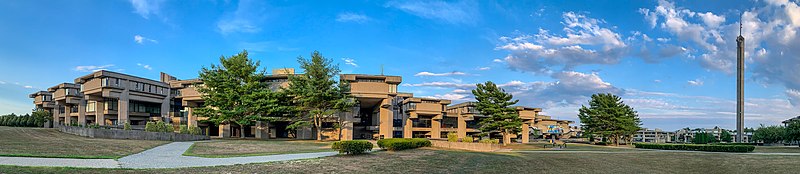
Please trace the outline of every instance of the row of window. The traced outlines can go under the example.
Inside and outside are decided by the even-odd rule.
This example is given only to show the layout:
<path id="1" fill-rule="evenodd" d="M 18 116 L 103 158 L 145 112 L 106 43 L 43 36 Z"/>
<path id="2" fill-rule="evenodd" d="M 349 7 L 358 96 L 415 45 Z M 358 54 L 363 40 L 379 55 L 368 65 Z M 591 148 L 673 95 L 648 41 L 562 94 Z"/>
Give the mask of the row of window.
<path id="1" fill-rule="evenodd" d="M 382 82 L 380 83 L 384 82 L 384 79 L 356 79 L 357 82 Z"/>

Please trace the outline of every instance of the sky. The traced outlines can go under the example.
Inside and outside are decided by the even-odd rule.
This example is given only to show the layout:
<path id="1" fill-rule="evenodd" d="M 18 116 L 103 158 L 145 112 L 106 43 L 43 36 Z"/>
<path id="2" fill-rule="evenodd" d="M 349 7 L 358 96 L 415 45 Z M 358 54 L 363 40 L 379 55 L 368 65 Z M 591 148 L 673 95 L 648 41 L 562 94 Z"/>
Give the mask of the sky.
<path id="1" fill-rule="evenodd" d="M 470 92 L 478 82 L 494 81 L 520 101 L 519 105 L 543 108 L 543 114 L 577 122 L 578 108 L 587 103 L 593 93 L 611 93 L 622 97 L 624 102 L 637 110 L 644 127 L 674 130 L 686 127 L 709 127 L 735 128 L 736 70 L 736 38 L 740 33 L 745 38 L 745 127 L 776 124 L 800 114 L 800 15 L 800 2 L 781 0 L 753 1 L 746 0 L 724 1 L 440 1 L 264 1 L 244 0 L 240 1 L 88 0 L 10 0 L 0 4 L 0 113 L 28 113 L 34 107 L 27 95 L 99 70 L 108 70 L 154 79 L 164 72 L 182 79 L 196 78 L 200 69 L 218 63 L 220 56 L 230 56 L 245 50 L 267 70 L 278 68 L 298 68 L 297 57 L 308 58 L 314 50 L 335 62 L 344 73 L 397 75 L 404 77 L 398 91 L 411 92 L 416 96 L 449 99 L 456 103 L 475 100 Z"/>

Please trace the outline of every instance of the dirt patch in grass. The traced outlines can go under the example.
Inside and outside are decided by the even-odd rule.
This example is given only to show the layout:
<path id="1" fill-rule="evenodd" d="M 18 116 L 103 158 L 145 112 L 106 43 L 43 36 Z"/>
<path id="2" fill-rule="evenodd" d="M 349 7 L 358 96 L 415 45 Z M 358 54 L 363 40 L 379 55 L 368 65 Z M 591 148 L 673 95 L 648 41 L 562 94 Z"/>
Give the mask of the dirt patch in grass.
<path id="1" fill-rule="evenodd" d="M 214 140 L 212 141 L 195 143 L 184 155 L 192 156 L 211 157 L 225 157 L 246 156 L 269 155 L 277 154 L 300 153 L 333 151 L 330 147 L 330 143 L 325 142 L 321 142 L 301 140 Z"/>
<path id="2" fill-rule="evenodd" d="M 54 129 L 34 128 L 4 127 L 0 126 L 0 156 L 18 156 L 41 157 L 74 158 L 118 158 L 143 151 L 169 142 L 163 141 L 131 140 L 103 139 L 91 138 L 62 133 Z"/>

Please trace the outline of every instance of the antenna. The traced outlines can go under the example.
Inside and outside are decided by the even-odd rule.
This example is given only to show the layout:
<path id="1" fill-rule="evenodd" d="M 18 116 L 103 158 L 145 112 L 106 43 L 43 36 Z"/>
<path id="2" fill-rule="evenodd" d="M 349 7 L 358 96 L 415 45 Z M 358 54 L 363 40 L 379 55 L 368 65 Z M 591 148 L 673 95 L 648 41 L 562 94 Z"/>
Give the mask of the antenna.
<path id="1" fill-rule="evenodd" d="M 384 67 L 383 66 L 385 65 L 381 64 L 381 76 L 385 75 L 384 74 Z"/>
<path id="2" fill-rule="evenodd" d="M 739 36 L 743 35 L 742 34 L 742 29 L 743 27 L 741 19 L 740 20 L 740 35 Z"/>

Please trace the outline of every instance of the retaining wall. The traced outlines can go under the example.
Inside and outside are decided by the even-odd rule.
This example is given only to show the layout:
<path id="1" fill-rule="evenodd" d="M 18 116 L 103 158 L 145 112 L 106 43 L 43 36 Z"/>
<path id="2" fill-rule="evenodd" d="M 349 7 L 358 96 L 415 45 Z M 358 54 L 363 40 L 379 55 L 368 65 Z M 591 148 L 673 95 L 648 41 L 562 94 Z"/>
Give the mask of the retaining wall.
<path id="1" fill-rule="evenodd" d="M 456 142 L 452 142 L 439 140 L 431 140 L 432 146 L 435 147 L 455 149 L 475 151 L 486 152 L 490 152 L 497 151 L 503 149 L 503 146 L 499 144 L 481 143 Z"/>
<path id="2" fill-rule="evenodd" d="M 58 130 L 65 133 L 81 136 L 95 138 L 118 139 L 146 140 L 176 141 L 190 141 L 207 140 L 211 139 L 207 136 L 201 135 L 181 134 L 177 133 L 155 132 L 149 132 L 137 130 L 104 129 L 84 128 L 80 127 L 68 126 L 57 126 Z"/>

